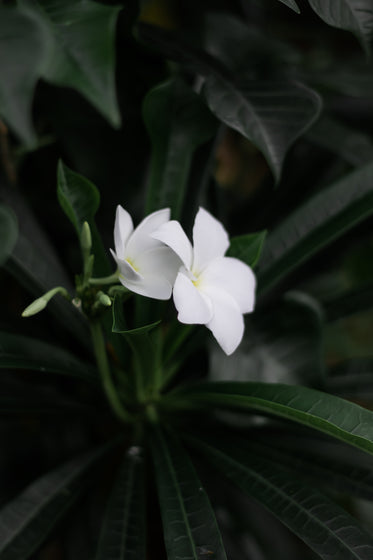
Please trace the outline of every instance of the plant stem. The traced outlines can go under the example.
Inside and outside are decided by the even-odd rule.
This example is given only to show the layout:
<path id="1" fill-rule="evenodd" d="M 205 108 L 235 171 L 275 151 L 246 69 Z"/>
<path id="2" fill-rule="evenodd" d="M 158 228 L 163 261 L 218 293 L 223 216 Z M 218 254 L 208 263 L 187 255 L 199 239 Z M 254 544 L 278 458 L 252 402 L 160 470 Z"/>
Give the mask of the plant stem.
<path id="1" fill-rule="evenodd" d="M 109 276 L 98 278 L 90 278 L 89 280 L 89 284 L 94 285 L 101 285 L 112 284 L 118 282 L 119 275 L 119 271 L 117 270 L 116 272 Z"/>
<path id="2" fill-rule="evenodd" d="M 122 405 L 111 376 L 110 367 L 107 356 L 102 328 L 98 320 L 90 321 L 90 326 L 95 355 L 97 364 L 100 374 L 105 393 L 110 404 L 117 417 L 123 421 L 127 422 L 131 422 L 131 417 Z"/>

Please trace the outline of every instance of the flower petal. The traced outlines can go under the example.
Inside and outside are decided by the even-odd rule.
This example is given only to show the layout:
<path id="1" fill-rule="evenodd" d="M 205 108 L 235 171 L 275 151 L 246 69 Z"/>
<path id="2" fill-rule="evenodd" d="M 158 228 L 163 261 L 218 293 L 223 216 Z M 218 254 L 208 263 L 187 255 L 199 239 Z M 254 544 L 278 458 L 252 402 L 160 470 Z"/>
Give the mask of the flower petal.
<path id="1" fill-rule="evenodd" d="M 128 241 L 126 249 L 126 255 L 132 260 L 136 258 L 140 253 L 159 246 L 159 242 L 149 236 L 152 232 L 160 227 L 164 223 L 168 221 L 170 217 L 170 208 L 166 208 L 155 212 L 146 217 L 137 227 Z"/>
<path id="2" fill-rule="evenodd" d="M 174 283 L 178 272 L 182 263 L 179 258 L 169 247 L 163 245 L 139 254 L 134 260 L 133 263 L 136 269 L 145 278 L 152 276 L 157 276 L 165 278 L 172 286 Z"/>
<path id="3" fill-rule="evenodd" d="M 241 313 L 248 313 L 253 311 L 255 302 L 255 298 L 256 278 L 251 268 L 243 262 L 238 259 L 230 257 L 219 257 L 210 262 L 199 278 L 200 287 L 203 291 L 203 286 L 214 286 L 225 291 L 234 298 L 239 307 Z"/>
<path id="4" fill-rule="evenodd" d="M 194 275 L 198 276 L 200 273 L 209 262 L 217 257 L 223 257 L 229 245 L 229 238 L 227 233 L 222 224 L 217 220 L 208 212 L 201 207 L 196 216 L 193 231 L 194 258 L 192 267 Z"/>
<path id="5" fill-rule="evenodd" d="M 124 258 L 126 244 L 133 230 L 133 223 L 132 219 L 130 215 L 122 206 L 118 205 L 116 211 L 115 223 L 114 228 L 114 238 L 115 250 L 117 257 L 121 259 Z"/>
<path id="6" fill-rule="evenodd" d="M 118 266 L 120 272 L 119 279 L 122 283 L 122 284 L 126 286 L 125 282 L 139 282 L 144 278 L 128 261 L 116 258 Z"/>
<path id="7" fill-rule="evenodd" d="M 178 274 L 174 286 L 173 295 L 175 305 L 178 311 L 178 320 L 183 323 L 190 324 L 206 324 L 212 319 L 212 310 L 210 301 L 202 294 L 199 291 L 185 273 L 181 271 Z"/>
<path id="8" fill-rule="evenodd" d="M 126 280 L 120 278 L 123 285 L 128 289 L 140 295 L 155 299 L 162 300 L 166 300 L 170 299 L 172 292 L 172 285 L 165 277 L 161 277 L 156 275 L 150 275 L 143 278 L 137 282 L 126 281 Z"/>
<path id="9" fill-rule="evenodd" d="M 151 234 L 152 237 L 160 241 L 168 246 L 176 253 L 183 263 L 186 269 L 190 270 L 192 262 L 193 249 L 190 242 L 179 222 L 173 220 L 164 224 Z"/>
<path id="10" fill-rule="evenodd" d="M 243 317 L 235 300 L 226 292 L 217 288 L 209 287 L 208 294 L 211 299 L 213 307 L 213 314 L 212 318 L 206 325 L 211 331 L 217 341 L 225 353 L 229 355 L 235 351 L 242 339 L 244 331 L 244 324 Z"/>

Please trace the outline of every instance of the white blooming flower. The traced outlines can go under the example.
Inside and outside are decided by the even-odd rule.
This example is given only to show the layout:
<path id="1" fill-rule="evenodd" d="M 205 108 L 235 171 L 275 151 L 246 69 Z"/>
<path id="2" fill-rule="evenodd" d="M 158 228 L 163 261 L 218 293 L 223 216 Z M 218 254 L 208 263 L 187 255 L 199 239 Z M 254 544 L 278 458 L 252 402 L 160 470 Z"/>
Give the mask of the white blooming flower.
<path id="1" fill-rule="evenodd" d="M 116 212 L 114 231 L 115 252 L 110 250 L 117 263 L 119 270 L 119 280 L 127 289 L 141 295 L 156 299 L 165 300 L 171 297 L 172 289 L 180 264 L 180 260 L 170 248 L 149 235 L 170 219 L 170 212 L 168 208 L 157 211 L 148 216 L 134 229 L 132 218 L 128 212 L 118 205 Z"/>
<path id="2" fill-rule="evenodd" d="M 152 233 L 152 237 L 164 243 L 174 250 L 183 263 L 178 272 L 174 286 L 173 295 L 179 321 L 188 324 L 204 324 L 209 328 L 227 356 L 234 352 L 241 341 L 244 330 L 243 314 L 253 311 L 255 299 L 255 290 L 256 282 L 254 274 L 250 267 L 238 259 L 224 256 L 229 246 L 229 238 L 222 224 L 204 209 L 200 208 L 196 216 L 193 231 L 193 247 L 179 223 L 175 221 L 170 221 L 161 225 L 158 230 Z"/>

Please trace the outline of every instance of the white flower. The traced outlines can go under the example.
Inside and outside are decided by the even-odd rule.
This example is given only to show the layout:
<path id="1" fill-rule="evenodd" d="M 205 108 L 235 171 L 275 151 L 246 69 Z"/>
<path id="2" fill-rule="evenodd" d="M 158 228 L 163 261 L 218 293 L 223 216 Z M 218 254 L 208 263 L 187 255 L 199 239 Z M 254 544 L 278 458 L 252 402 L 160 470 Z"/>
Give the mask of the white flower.
<path id="1" fill-rule="evenodd" d="M 204 209 L 200 208 L 196 216 L 193 231 L 193 248 L 178 221 L 170 221 L 160 226 L 158 230 L 152 233 L 152 237 L 164 243 L 174 250 L 183 263 L 177 275 L 173 291 L 174 300 L 180 322 L 188 324 L 204 324 L 209 328 L 227 356 L 234 352 L 243 337 L 244 327 L 243 314 L 253 311 L 255 299 L 255 290 L 256 282 L 254 274 L 250 267 L 238 259 L 224 256 L 229 246 L 229 238 L 222 224 Z"/>
<path id="2" fill-rule="evenodd" d="M 165 300 L 171 298 L 172 288 L 181 261 L 170 248 L 150 236 L 151 233 L 169 220 L 171 211 L 167 208 L 157 211 L 148 216 L 134 229 L 132 218 L 128 212 L 118 205 L 116 212 L 114 231 L 115 252 L 110 250 L 117 263 L 119 270 L 119 280 L 127 289 L 141 295 L 156 299 Z"/>

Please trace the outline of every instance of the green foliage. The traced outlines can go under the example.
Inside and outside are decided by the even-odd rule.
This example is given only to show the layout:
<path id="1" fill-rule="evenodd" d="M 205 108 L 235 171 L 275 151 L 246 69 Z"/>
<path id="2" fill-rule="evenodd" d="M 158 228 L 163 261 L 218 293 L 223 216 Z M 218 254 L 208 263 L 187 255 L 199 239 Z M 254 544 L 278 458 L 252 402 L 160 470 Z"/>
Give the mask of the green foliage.
<path id="1" fill-rule="evenodd" d="M 0 560 L 23 560 L 50 555 L 105 560 L 266 558 L 280 560 L 372 559 L 372 517 L 366 505 L 373 500 L 373 388 L 372 367 L 373 182 L 372 67 L 352 33 L 368 55 L 373 34 L 373 11 L 370 0 L 316 1 L 273 0 L 232 2 L 79 0 L 22 0 L 0 4 L 0 279 L 2 310 L 0 329 L 1 415 Z M 191 222 L 200 205 L 222 222 L 231 240 L 226 256 L 241 260 L 255 270 L 257 290 L 254 313 L 244 315 L 245 336 L 233 355 L 224 354 L 205 325 L 180 323 L 172 302 L 149 300 L 124 288 L 125 276 L 108 257 L 113 243 L 113 216 L 120 203 L 138 224 L 148 214 L 168 206 L 191 240 Z M 34 297 L 47 310 L 27 318 L 20 317 Z M 128 217 L 121 236 L 130 237 L 133 227 Z M 216 240 L 205 230 L 206 251 Z M 223 328 L 230 329 L 231 317 L 225 311 Z M 136 282 L 137 263 L 127 258 Z M 231 277 L 233 290 L 246 291 Z M 152 245 L 145 260 L 151 266 Z"/>
<path id="2" fill-rule="evenodd" d="M 145 498 L 144 478 L 144 459 L 141 455 L 140 447 L 133 446 L 128 449 L 122 462 L 113 487 L 102 526 L 99 543 L 95 560 L 142 560 L 146 558 Z"/>
<path id="3" fill-rule="evenodd" d="M 180 219 L 183 203 L 185 199 L 187 183 L 193 153 L 198 146 L 208 140 L 216 130 L 216 122 L 199 98 L 182 80 L 175 78 L 157 86 L 148 93 L 144 101 L 143 111 L 144 119 L 153 145 L 146 209 L 146 215 L 162 207 L 170 207 L 173 219 Z"/>
<path id="4" fill-rule="evenodd" d="M 0 39 L 4 45 L 0 59 L 1 74 L 7 76 L 8 80 L 2 80 L 0 91 L 0 114 L 25 143 L 30 147 L 35 147 L 36 140 L 31 117 L 31 105 L 35 87 L 40 78 L 61 86 L 72 87 L 84 96 L 116 127 L 121 123 L 115 94 L 114 67 L 115 57 L 114 48 L 115 26 L 119 8 L 106 6 L 87 0 L 81 0 L 73 4 L 60 1 L 51 2 L 20 0 L 17 7 L 1 7 L 2 34 Z"/>

